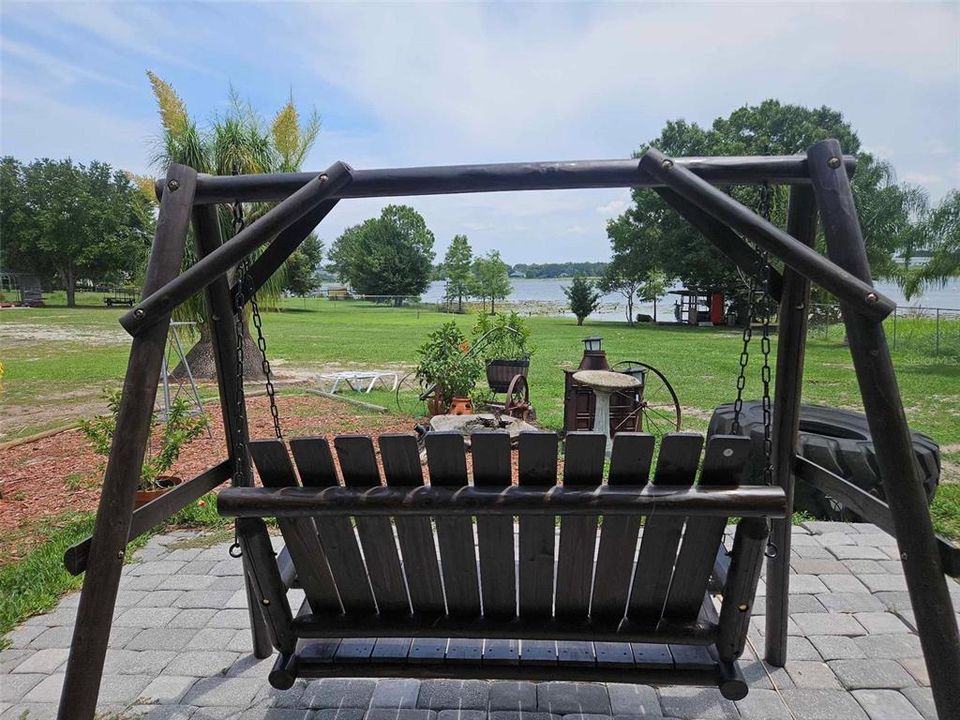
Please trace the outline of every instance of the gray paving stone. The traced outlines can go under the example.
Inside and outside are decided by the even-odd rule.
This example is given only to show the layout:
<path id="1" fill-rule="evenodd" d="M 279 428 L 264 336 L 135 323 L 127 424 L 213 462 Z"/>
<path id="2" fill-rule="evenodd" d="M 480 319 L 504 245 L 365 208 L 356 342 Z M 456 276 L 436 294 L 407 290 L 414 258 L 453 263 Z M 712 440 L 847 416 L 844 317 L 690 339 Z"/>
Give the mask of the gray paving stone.
<path id="1" fill-rule="evenodd" d="M 786 689 L 780 693 L 797 720 L 869 720 L 867 716 L 859 704 L 849 693 L 839 690 L 815 689 Z"/>
<path id="2" fill-rule="evenodd" d="M 204 706 L 196 709 L 190 720 L 234 720 L 238 711 L 237 707 L 219 706 Z"/>
<path id="3" fill-rule="evenodd" d="M 151 591 L 156 589 L 168 579 L 160 575 L 141 575 L 139 576 L 126 576 L 122 578 L 120 586 L 121 590 Z M 77 603 L 79 600 L 79 593 L 70 597 L 75 598 Z"/>
<path id="4" fill-rule="evenodd" d="M 888 574 L 879 561 L 859 559 L 851 559 L 842 561 L 845 566 L 853 573 L 859 576 L 862 574 Z"/>
<path id="5" fill-rule="evenodd" d="M 191 704 L 201 706 L 245 707 L 249 705 L 259 690 L 259 686 L 245 678 L 205 677 L 197 681 L 183 698 L 183 704 Z"/>
<path id="6" fill-rule="evenodd" d="M 214 609 L 201 609 L 183 609 L 165 626 L 169 628 L 184 628 L 197 629 L 204 628 L 216 612 Z"/>
<path id="7" fill-rule="evenodd" d="M 0 674 L 6 674 L 12 671 L 27 659 L 34 655 L 37 651 L 30 648 L 5 648 L 0 651 Z"/>
<path id="8" fill-rule="evenodd" d="M 884 604 L 890 611 L 913 610 L 908 593 L 904 591 L 879 591 L 873 595 Z"/>
<path id="9" fill-rule="evenodd" d="M 795 573 L 820 575 L 821 574 L 838 574 L 849 573 L 848 568 L 842 563 L 835 559 L 796 559 L 791 562 L 791 566 Z"/>
<path id="10" fill-rule="evenodd" d="M 488 720 L 560 720 L 560 716 L 546 712 L 534 711 L 491 711 L 488 716 Z"/>
<path id="11" fill-rule="evenodd" d="M 313 714 L 308 710 L 303 709 L 281 708 L 252 708 L 244 711 L 237 720 L 306 720 Z"/>
<path id="12" fill-rule="evenodd" d="M 211 574 L 220 576 L 227 575 L 242 575 L 242 564 L 239 560 L 231 559 L 226 559 L 215 563 L 206 571 Z M 195 563 L 200 564 L 196 560 Z"/>
<path id="13" fill-rule="evenodd" d="M 751 688 L 748 695 L 741 700 L 734 702 L 742 720 L 790 720 L 789 710 L 777 692 L 773 690 L 757 689 Z"/>
<path id="14" fill-rule="evenodd" d="M 214 561 L 204 561 L 196 560 L 185 563 L 180 572 L 183 574 L 199 575 L 214 574 L 213 569 L 218 563 Z M 242 569 L 241 572 L 228 573 L 226 574 L 242 575 Z M 226 555 L 226 549 L 222 552 Z M 215 573 L 218 575 L 224 574 L 222 573 Z"/>
<path id="15" fill-rule="evenodd" d="M 174 602 L 172 606 L 183 609 L 190 609 L 203 608 L 217 610 L 225 608 L 227 603 L 233 594 L 233 591 L 227 590 L 203 590 L 183 592 Z"/>
<path id="16" fill-rule="evenodd" d="M 362 720 L 367 711 L 363 709 L 347 708 L 329 708 L 316 711 L 314 715 L 310 717 L 310 720 Z"/>
<path id="17" fill-rule="evenodd" d="M 114 619 L 114 625 L 120 627 L 151 628 L 159 628 L 164 626 L 172 620 L 180 611 L 175 608 L 145 608 L 135 607 L 127 610 Z"/>
<path id="18" fill-rule="evenodd" d="M 819 661 L 822 659 L 819 653 L 807 638 L 798 636 L 788 636 L 787 643 L 787 656 L 790 661 L 796 660 L 801 661 Z"/>
<path id="19" fill-rule="evenodd" d="M 5 702 L 14 703 L 20 701 L 23 696 L 41 682 L 45 680 L 46 676 L 42 674 L 18 674 L 5 676 L 0 684 L 0 701 Z"/>
<path id="20" fill-rule="evenodd" d="M 57 648 L 48 648 L 32 653 L 12 670 L 15 673 L 29 673 L 50 674 L 57 670 L 66 660 L 69 653 L 69 649 Z"/>
<path id="21" fill-rule="evenodd" d="M 839 635 L 820 635 L 809 637 L 810 642 L 825 661 L 839 659 L 863 658 L 867 656 L 852 638 Z"/>
<path id="22" fill-rule="evenodd" d="M 834 559 L 834 557 L 825 547 L 816 544 L 791 548 L 792 559 Z"/>
<path id="23" fill-rule="evenodd" d="M 420 689 L 420 680 L 409 678 L 392 678 L 379 680 L 374 690 L 370 703 L 371 708 L 416 708 Z"/>
<path id="24" fill-rule="evenodd" d="M 846 532 L 828 532 L 820 534 L 818 538 L 819 544 L 825 547 L 831 547 L 856 544 L 853 534 Z"/>
<path id="25" fill-rule="evenodd" d="M 24 625 L 40 625 L 48 627 L 63 626 L 73 626 L 76 619 L 76 609 L 72 608 L 59 609 L 43 614 L 33 616 L 24 621 Z"/>
<path id="26" fill-rule="evenodd" d="M 138 651 L 122 649 L 112 649 L 107 654 L 104 666 L 104 674 L 153 675 L 158 675 L 176 657 L 176 653 L 172 651 L 164 651 L 152 650 Z"/>
<path id="27" fill-rule="evenodd" d="M 826 574 L 817 576 L 829 590 L 829 592 L 843 592 L 868 593 L 869 591 L 866 586 L 857 579 L 854 575 L 848 574 L 843 574 L 835 575 Z"/>
<path id="28" fill-rule="evenodd" d="M 232 575 L 228 576 L 212 576 L 213 582 L 205 589 L 212 591 L 236 591 L 243 588 L 243 581 L 242 576 L 237 576 Z"/>
<path id="29" fill-rule="evenodd" d="M 831 660 L 829 665 L 843 686 L 849 689 L 877 689 L 910 687 L 916 684 L 912 676 L 898 663 L 893 660 L 877 659 Z"/>
<path id="30" fill-rule="evenodd" d="M 177 704 L 197 681 L 196 677 L 168 675 L 160 675 L 147 685 L 141 693 L 142 699 L 151 701 L 151 704 Z"/>
<path id="31" fill-rule="evenodd" d="M 180 548 L 169 552 L 164 559 L 171 561 L 181 561 L 186 562 L 197 559 L 201 552 L 201 548 Z"/>
<path id="32" fill-rule="evenodd" d="M 816 595 L 817 600 L 825 607 L 828 612 L 843 613 L 868 612 L 881 612 L 885 610 L 884 604 L 872 595 L 866 592 L 832 592 Z"/>
<path id="33" fill-rule="evenodd" d="M 175 675 L 202 677 L 210 677 L 221 673 L 232 665 L 239 657 L 236 653 L 221 651 L 211 651 L 192 650 L 180 652 L 166 668 L 167 673 Z"/>
<path id="34" fill-rule="evenodd" d="M 112 627 L 110 631 L 110 636 L 108 642 L 108 648 L 121 648 L 131 641 L 135 636 L 141 632 L 140 628 L 126 627 Z"/>
<path id="35" fill-rule="evenodd" d="M 791 594 L 811 594 L 828 592 L 828 588 L 817 575 L 807 574 L 792 574 L 789 581 Z"/>
<path id="36" fill-rule="evenodd" d="M 454 709 L 487 709 L 489 693 L 489 687 L 486 682 L 475 680 L 424 680 L 421 684 L 416 707 L 433 710 Z"/>
<path id="37" fill-rule="evenodd" d="M 800 594 L 796 595 L 791 595 L 789 599 L 789 613 L 825 613 L 826 609 L 817 599 L 815 595 L 809 594 Z M 759 615 L 758 610 L 765 611 L 765 603 L 759 602 L 754 606 L 753 615 Z"/>
<path id="38" fill-rule="evenodd" d="M 262 681 L 266 679 L 275 662 L 276 656 L 268 657 L 264 659 L 258 659 L 251 653 L 241 656 L 238 660 L 231 665 L 226 673 L 228 677 L 242 677 L 255 678 Z"/>
<path id="39" fill-rule="evenodd" d="M 320 708 L 354 708 L 365 709 L 369 706 L 376 684 L 376 680 L 362 679 L 348 679 L 327 678 L 312 682 L 307 685 L 302 696 L 302 702 L 305 707 Z"/>
<path id="40" fill-rule="evenodd" d="M 808 637 L 815 634 L 824 635 L 838 635 L 853 636 L 865 634 L 865 630 L 851 615 L 839 613 L 795 613 L 790 616 L 800 631 L 801 635 Z"/>
<path id="41" fill-rule="evenodd" d="M 57 708 L 57 703 L 19 703 L 12 706 L 0 715 L 0 720 L 39 720 L 53 720 L 56 718 Z"/>
<path id="42" fill-rule="evenodd" d="M 249 627 L 249 618 L 247 609 L 225 609 L 215 613 L 208 623 L 208 627 L 217 628 L 227 628 L 240 629 Z"/>
<path id="43" fill-rule="evenodd" d="M 913 657 L 911 658 L 899 658 L 898 661 L 914 678 L 919 685 L 930 686 L 930 679 L 928 670 L 925 661 L 922 657 Z"/>
<path id="44" fill-rule="evenodd" d="M 306 683 L 302 682 L 297 682 L 290 688 L 286 690 L 281 690 L 268 686 L 262 687 L 254 701 L 254 705 L 258 707 L 301 708 L 307 707 L 301 702 L 303 694 L 306 688 Z"/>
<path id="45" fill-rule="evenodd" d="M 162 608 L 172 607 L 174 602 L 185 593 L 180 590 L 155 590 L 148 593 L 146 597 L 137 604 L 137 607 Z"/>
<path id="46" fill-rule="evenodd" d="M 858 575 L 860 580 L 871 592 L 886 591 L 897 591 L 906 592 L 907 588 L 905 578 L 901 575 L 894 575 L 887 573 L 865 574 Z"/>
<path id="47" fill-rule="evenodd" d="M 437 712 L 437 720 L 487 720 L 487 710 L 470 710 L 448 709 Z"/>
<path id="48" fill-rule="evenodd" d="M 72 637 L 73 628 L 69 626 L 60 626 L 56 627 L 46 628 L 30 642 L 29 646 L 37 650 L 51 648 L 69 648 Z"/>
<path id="49" fill-rule="evenodd" d="M 426 709 L 396 709 L 374 708 L 367 711 L 364 716 L 364 720 L 437 720 L 437 711 Z"/>
<path id="50" fill-rule="evenodd" d="M 705 720 L 717 718 L 724 719 L 737 717 L 736 705 L 731 701 L 723 698 L 718 689 L 710 688 L 669 686 L 660 689 L 660 695 L 661 707 L 664 715 L 680 718 L 701 719 Z"/>
<path id="51" fill-rule="evenodd" d="M 813 534 L 818 535 L 841 532 L 842 533 L 851 533 L 858 532 L 852 524 L 843 522 L 819 521 L 809 521 L 801 524 L 801 526 Z"/>
<path id="52" fill-rule="evenodd" d="M 881 560 L 885 560 L 889 559 L 889 555 L 880 548 L 867 546 L 853 545 L 849 546 L 836 546 L 828 548 L 831 553 L 839 560 L 854 559 Z"/>
<path id="53" fill-rule="evenodd" d="M 186 645 L 184 649 L 193 650 L 233 650 L 227 647 L 235 635 L 237 631 L 233 629 L 225 628 L 214 628 L 207 627 L 197 630 L 193 630 L 193 636 Z M 247 636 L 248 644 L 250 637 L 248 632 Z"/>
<path id="54" fill-rule="evenodd" d="M 249 629 L 237 630 L 230 641 L 223 649 L 236 652 L 245 653 L 252 652 L 252 639 Z"/>
<path id="55" fill-rule="evenodd" d="M 603 714 L 607 715 L 611 714 L 611 707 L 609 695 L 606 687 L 602 684 L 578 682 L 545 682 L 537 685 L 537 704 L 538 710 L 555 714 L 564 715 L 576 713 Z"/>
<path id="56" fill-rule="evenodd" d="M 576 713 L 562 716 L 562 720 L 613 720 L 613 716 L 602 714 Z"/>
<path id="57" fill-rule="evenodd" d="M 10 647 L 15 648 L 26 648 L 33 640 L 46 631 L 47 628 L 40 626 L 30 626 L 22 625 L 4 636 Z"/>
<path id="58" fill-rule="evenodd" d="M 175 651 L 182 650 L 196 634 L 196 630 L 175 628 L 149 628 L 139 632 L 124 644 L 126 649 L 135 650 L 171 650 Z"/>
<path id="59" fill-rule="evenodd" d="M 899 660 L 904 658 L 921 657 L 922 653 L 918 636 L 910 634 L 887 634 L 883 635 L 872 635 L 859 638 L 855 638 L 855 642 L 867 658 L 876 659 L 894 659 Z"/>
<path id="60" fill-rule="evenodd" d="M 788 660 L 786 668 L 796 687 L 805 688 L 842 689 L 841 685 L 827 663 L 816 661 L 799 661 Z"/>
<path id="61" fill-rule="evenodd" d="M 153 679 L 152 675 L 109 675 L 105 674 L 102 679 L 98 699 L 99 704 L 117 703 L 127 705 L 135 701 L 140 697 L 142 692 Z"/>
<path id="62" fill-rule="evenodd" d="M 895 690 L 862 689 L 853 691 L 852 694 L 865 710 L 871 720 L 923 720 L 922 715 L 917 711 L 909 700 L 899 692 Z"/>
<path id="63" fill-rule="evenodd" d="M 900 691 L 922 715 L 925 720 L 937 720 L 937 714 L 934 703 L 931 689 L 928 687 L 915 687 L 911 688 L 904 688 Z"/>
<path id="64" fill-rule="evenodd" d="M 635 715 L 656 716 L 662 713 L 656 691 L 651 687 L 643 685 L 608 683 L 607 687 L 611 710 L 614 715 Z"/>
<path id="65" fill-rule="evenodd" d="M 910 630 L 897 615 L 887 612 L 858 612 L 853 615 L 862 626 L 866 629 L 869 634 L 878 634 L 909 633 Z"/>
<path id="66" fill-rule="evenodd" d="M 167 576 L 172 575 L 181 569 L 185 563 L 177 561 L 151 560 L 151 561 L 134 564 L 129 572 L 130 576 L 151 575 L 158 575 Z"/>

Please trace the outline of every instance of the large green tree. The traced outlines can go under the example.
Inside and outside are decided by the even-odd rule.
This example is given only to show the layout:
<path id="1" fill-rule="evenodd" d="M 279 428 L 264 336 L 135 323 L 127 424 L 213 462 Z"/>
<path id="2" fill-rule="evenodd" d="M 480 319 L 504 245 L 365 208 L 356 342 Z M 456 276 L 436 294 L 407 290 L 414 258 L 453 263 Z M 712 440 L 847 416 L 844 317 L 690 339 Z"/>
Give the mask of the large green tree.
<path id="1" fill-rule="evenodd" d="M 592 281 L 581 275 L 574 277 L 571 285 L 562 289 L 568 300 L 570 310 L 576 317 L 578 326 L 582 325 L 585 318 L 595 311 L 599 306 L 601 295 L 596 289 L 596 285 Z"/>
<path id="2" fill-rule="evenodd" d="M 921 292 L 924 287 L 931 285 L 944 285 L 950 278 L 960 276 L 960 191 L 953 190 L 932 210 L 922 209 L 919 224 L 921 237 L 918 243 L 918 249 L 929 251 L 929 260 L 917 268 L 905 270 L 904 290 L 908 299 Z"/>
<path id="3" fill-rule="evenodd" d="M 860 139 L 841 113 L 827 107 L 809 108 L 767 100 L 756 106 L 744 106 L 725 118 L 717 118 L 708 128 L 681 120 L 669 121 L 658 137 L 651 140 L 639 153 L 651 145 L 672 156 L 802 154 L 811 145 L 826 138 L 836 138 L 845 152 L 857 156 L 858 167 L 852 183 L 872 271 L 877 277 L 892 277 L 900 272 L 893 257 L 909 234 L 910 192 L 893 183 L 891 167 L 862 150 Z M 735 292 L 742 290 L 742 281 L 734 265 L 649 189 L 633 190 L 634 204 L 620 217 L 610 223 L 608 230 L 612 240 L 625 235 L 652 248 L 658 265 L 668 276 L 696 289 Z M 787 207 L 787 188 L 774 187 L 772 221 L 784 226 Z M 754 186 L 730 188 L 731 195 L 749 207 L 758 208 L 760 189 Z"/>
<path id="4" fill-rule="evenodd" d="M 284 290 L 295 296 L 302 297 L 310 294 L 320 287 L 320 280 L 317 274 L 323 254 L 323 243 L 312 233 L 291 256 L 285 263 L 284 282 Z"/>
<path id="5" fill-rule="evenodd" d="M 466 236 L 458 234 L 454 236 L 444 258 L 442 266 L 446 282 L 446 300 L 451 303 L 455 298 L 458 303 L 458 312 L 463 312 L 463 297 L 469 293 L 471 277 L 471 265 L 473 260 L 472 249 Z"/>
<path id="6" fill-rule="evenodd" d="M 635 320 L 633 311 L 634 303 L 638 293 L 651 274 L 657 271 L 656 242 L 658 235 L 652 225 L 637 226 L 623 216 L 609 221 L 607 229 L 611 244 L 612 258 L 599 280 L 598 287 L 605 293 L 619 293 L 626 299 L 625 311 L 628 324 L 632 326 Z"/>
<path id="7" fill-rule="evenodd" d="M 25 165 L 8 156 L 3 159 L 0 204 L 0 216 L 5 268 L 30 271 L 42 277 L 56 276 L 66 292 L 68 306 L 74 307 L 77 281 L 83 278 L 120 284 L 130 281 L 139 271 L 149 249 L 153 228 L 153 217 L 148 203 L 127 175 L 103 163 L 75 164 L 70 160 L 39 159 Z"/>
<path id="8" fill-rule="evenodd" d="M 502 260 L 499 251 L 493 250 L 485 255 L 474 260 L 471 269 L 470 294 L 482 298 L 486 310 L 486 299 L 490 299 L 491 305 L 490 312 L 495 313 L 495 300 L 507 298 L 512 290 L 509 275 L 509 266 Z"/>
<path id="9" fill-rule="evenodd" d="M 425 291 L 430 281 L 432 270 L 434 235 L 427 227 L 423 217 L 411 207 L 403 205 L 387 205 L 378 217 L 369 219 L 360 224 L 347 228 L 333 244 L 329 256 L 341 281 L 347 282 L 357 294 L 388 297 L 398 306 L 402 304 L 405 297 L 418 296 Z"/>

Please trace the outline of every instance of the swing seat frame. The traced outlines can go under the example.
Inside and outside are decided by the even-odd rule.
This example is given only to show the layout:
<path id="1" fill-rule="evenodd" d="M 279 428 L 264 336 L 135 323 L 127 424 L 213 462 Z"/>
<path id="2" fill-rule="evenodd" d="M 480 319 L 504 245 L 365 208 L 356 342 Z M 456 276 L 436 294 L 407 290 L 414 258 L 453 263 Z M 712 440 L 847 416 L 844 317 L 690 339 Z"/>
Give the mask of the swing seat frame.
<path id="1" fill-rule="evenodd" d="M 338 162 L 321 173 L 211 177 L 174 164 L 157 186 L 160 210 L 142 298 L 120 321 L 134 339 L 93 536 L 69 550 L 64 560 L 71 571 L 86 572 L 61 697 L 59 720 L 93 720 L 126 544 L 228 479 L 235 487 L 221 492 L 221 511 L 237 518 L 254 653 L 262 658 L 281 651 L 270 680 L 280 687 L 297 677 L 365 674 L 473 677 L 579 678 L 717 684 L 729 698 L 746 692 L 735 663 L 745 636 L 767 533 L 778 552 L 767 560 L 765 659 L 776 667 L 785 664 L 789 593 L 790 525 L 795 477 L 829 483 L 844 481 L 796 459 L 809 290 L 813 282 L 838 298 L 888 505 L 876 509 L 877 524 L 895 533 L 938 714 L 960 718 L 960 638 L 931 521 L 882 324 L 896 304 L 874 289 L 848 177 L 856 168 L 835 140 L 823 140 L 796 157 L 669 158 L 652 147 L 640 159 L 357 170 Z M 734 461 L 745 437 L 712 437 L 698 482 L 693 480 L 703 440 L 679 434 L 665 436 L 651 481 L 643 466 L 650 440 L 641 434 L 619 435 L 613 449 L 633 464 L 614 458 L 604 484 L 601 436 L 569 434 L 561 488 L 557 476 L 557 438 L 547 432 L 520 436 L 518 486 L 508 486 L 509 446 L 477 453 L 477 442 L 505 443 L 500 434 L 474 436 L 472 484 L 460 436 L 427 435 L 430 487 L 424 487 L 414 437 L 380 437 L 383 486 L 371 437 L 337 438 L 334 444 L 345 486 L 339 485 L 330 450 L 321 442 L 291 441 L 297 472 L 282 441 L 249 443 L 233 317 L 338 203 L 348 198 L 603 187 L 649 187 L 779 302 L 777 365 L 772 417 L 771 487 L 741 488 Z M 204 295 L 214 348 L 226 438 L 226 459 L 136 512 L 133 507 L 172 311 L 198 292 Z M 788 227 L 780 230 L 716 186 L 789 184 Z M 217 203 L 274 202 L 274 207 L 224 242 Z M 263 518 L 276 517 L 288 547 L 275 558 Z M 192 221 L 199 260 L 181 273 L 188 230 Z M 740 517 L 730 557 L 719 547 L 729 517 Z M 295 615 L 287 603 L 287 588 L 301 585 L 307 600 Z M 819 214 L 829 258 L 814 250 Z M 232 287 L 227 275 L 242 262 L 246 269 L 241 284 Z M 251 488 L 251 454 L 266 487 Z M 783 263 L 782 273 L 763 261 L 764 253 Z M 722 593 L 718 612 L 709 590 Z M 635 572 L 629 549 L 639 547 Z"/>

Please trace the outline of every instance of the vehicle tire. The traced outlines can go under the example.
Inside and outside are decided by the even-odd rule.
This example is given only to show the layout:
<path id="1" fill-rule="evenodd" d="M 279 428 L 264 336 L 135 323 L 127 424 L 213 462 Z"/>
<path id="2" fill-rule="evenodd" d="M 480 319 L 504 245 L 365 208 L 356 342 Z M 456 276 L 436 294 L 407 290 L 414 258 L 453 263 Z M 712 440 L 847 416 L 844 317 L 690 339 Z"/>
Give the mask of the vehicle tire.
<path id="1" fill-rule="evenodd" d="M 885 499 L 874 450 L 865 415 L 842 409 L 802 404 L 800 414 L 799 454 L 847 480 L 880 499 Z M 763 469 L 763 412 L 761 401 L 744 401 L 741 416 L 741 433 L 750 437 L 753 443 L 746 476 L 749 482 L 760 483 Z M 821 519 L 836 520 L 860 520 L 859 516 L 839 505 L 834 499 L 805 483 L 798 483 L 795 489 L 795 510 L 808 512 Z M 929 503 L 933 500 L 939 480 L 941 467 L 939 445 L 928 436 L 913 431 L 912 438 L 914 452 L 921 470 L 922 485 Z M 715 434 L 730 434 L 733 425 L 734 411 L 732 403 L 717 407 L 709 424 L 708 437 Z"/>

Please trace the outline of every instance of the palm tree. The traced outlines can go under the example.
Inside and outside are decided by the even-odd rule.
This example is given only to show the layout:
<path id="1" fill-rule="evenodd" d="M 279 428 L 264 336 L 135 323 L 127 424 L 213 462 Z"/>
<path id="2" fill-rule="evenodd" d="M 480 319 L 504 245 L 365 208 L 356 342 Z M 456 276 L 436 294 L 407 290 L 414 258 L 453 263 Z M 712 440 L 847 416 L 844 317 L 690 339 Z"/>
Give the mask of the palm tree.
<path id="1" fill-rule="evenodd" d="M 905 269 L 902 284 L 907 300 L 920 293 L 927 286 L 944 286 L 950 278 L 960 276 L 960 191 L 952 190 L 934 209 L 924 208 L 917 223 L 922 238 L 918 245 L 929 252 L 929 260 L 919 267 Z"/>
<path id="2" fill-rule="evenodd" d="M 187 165 L 202 173 L 223 175 L 282 172 L 298 171 L 321 129 L 319 118 L 315 111 L 303 121 L 291 95 L 269 125 L 249 103 L 243 101 L 231 86 L 228 109 L 224 113 L 213 116 L 205 128 L 189 115 L 185 104 L 172 86 L 151 71 L 146 71 L 158 106 L 162 130 L 154 149 L 153 163 L 160 169 L 174 162 Z M 202 298 L 197 295 L 178 309 L 177 319 L 198 322 L 199 338 L 187 358 L 193 373 L 200 377 L 214 377 L 215 369 L 209 331 L 203 323 Z M 282 268 L 257 292 L 260 308 L 278 310 L 284 278 Z M 244 338 L 245 378 L 262 377 L 258 348 L 245 327 Z M 235 234 L 230 207 L 220 206 L 221 233 L 225 242 Z M 259 203 L 242 206 L 247 222 L 254 220 L 269 209 L 270 204 Z M 193 242 L 188 242 L 184 263 L 185 268 L 196 260 Z"/>

